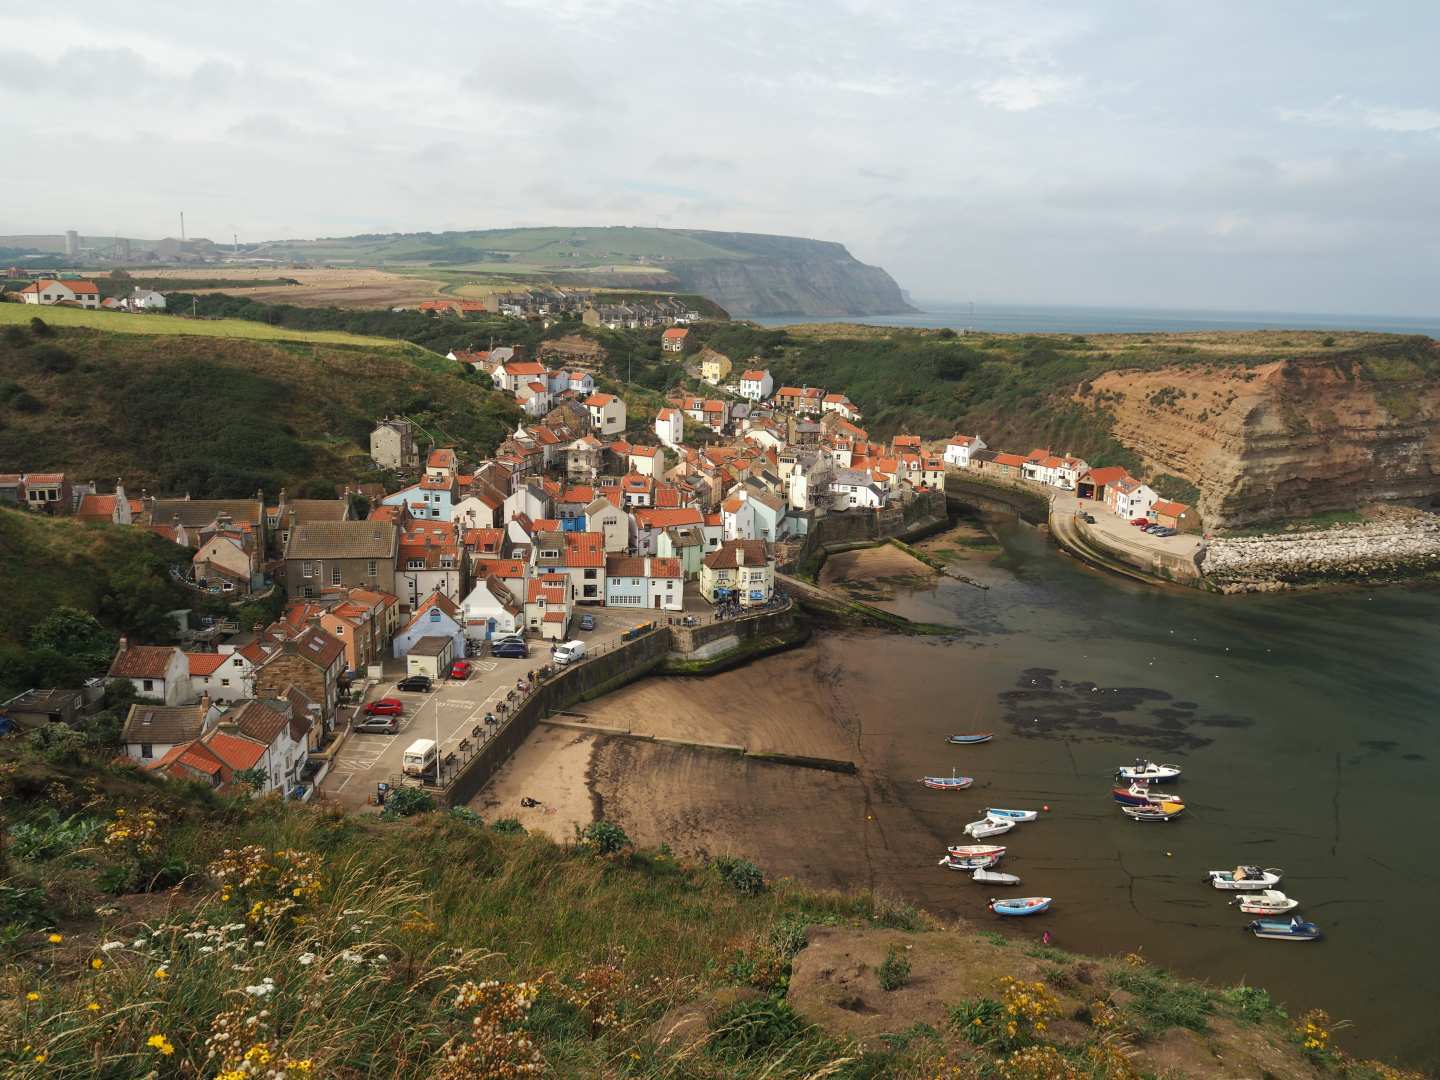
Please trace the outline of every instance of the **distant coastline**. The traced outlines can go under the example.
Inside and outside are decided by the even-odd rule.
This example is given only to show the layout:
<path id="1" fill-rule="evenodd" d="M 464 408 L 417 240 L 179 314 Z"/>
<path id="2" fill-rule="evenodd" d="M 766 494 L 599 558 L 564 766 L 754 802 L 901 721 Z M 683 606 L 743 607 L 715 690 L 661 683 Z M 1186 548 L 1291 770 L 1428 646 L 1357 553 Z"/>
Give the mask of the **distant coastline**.
<path id="1" fill-rule="evenodd" d="M 923 310 L 901 315 L 814 318 L 809 316 L 753 317 L 753 321 L 770 327 L 819 322 L 847 322 L 894 327 L 970 329 L 995 333 L 1162 333 L 1227 330 L 1343 330 L 1426 335 L 1440 339 L 1440 315 L 1422 316 L 1379 315 L 1356 313 L 1334 314 L 1187 309 L 976 304 L 972 312 L 969 305 L 916 302 Z"/>

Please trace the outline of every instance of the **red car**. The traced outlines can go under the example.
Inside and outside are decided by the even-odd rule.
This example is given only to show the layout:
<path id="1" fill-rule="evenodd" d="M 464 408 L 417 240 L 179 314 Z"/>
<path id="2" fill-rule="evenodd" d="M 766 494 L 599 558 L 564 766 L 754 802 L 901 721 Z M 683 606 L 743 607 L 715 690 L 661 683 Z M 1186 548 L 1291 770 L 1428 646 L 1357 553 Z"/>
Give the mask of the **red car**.
<path id="1" fill-rule="evenodd" d="M 1149 524 L 1150 524 L 1149 518 L 1137 517 L 1130 519 L 1129 524 L 1133 526 L 1138 527 Z"/>
<path id="2" fill-rule="evenodd" d="M 461 660 L 457 660 L 452 663 L 449 670 L 449 676 L 453 679 L 467 679 L 471 672 L 471 666 L 467 661 Z"/>
<path id="3" fill-rule="evenodd" d="M 391 715 L 398 716 L 403 714 L 403 704 L 400 700 L 392 698 L 382 698 L 364 705 L 363 712 L 367 715 Z"/>

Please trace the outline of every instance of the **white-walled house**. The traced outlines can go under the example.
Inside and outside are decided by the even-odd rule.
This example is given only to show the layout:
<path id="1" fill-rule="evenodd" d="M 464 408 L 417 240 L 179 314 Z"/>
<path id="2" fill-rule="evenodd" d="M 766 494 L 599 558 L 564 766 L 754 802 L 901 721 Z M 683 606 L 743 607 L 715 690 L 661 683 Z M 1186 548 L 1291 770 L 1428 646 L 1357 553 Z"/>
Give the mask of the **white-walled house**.
<path id="1" fill-rule="evenodd" d="M 627 452 L 628 472 L 638 475 L 659 478 L 665 472 L 665 456 L 663 447 L 645 446 L 631 446 Z"/>
<path id="2" fill-rule="evenodd" d="M 763 401 L 770 397 L 774 390 L 774 381 L 768 370 L 760 369 L 751 369 L 743 372 L 739 384 L 738 394 L 743 397 L 755 402 Z"/>
<path id="3" fill-rule="evenodd" d="M 417 608 L 406 625 L 397 634 L 393 642 L 393 655 L 398 658 L 404 658 L 422 638 L 434 636 L 451 638 L 455 657 L 463 657 L 465 652 L 465 633 L 464 616 L 459 605 L 439 593 L 432 593 Z"/>
<path id="4" fill-rule="evenodd" d="M 128 757 L 145 764 L 157 761 L 167 755 L 174 747 L 195 740 L 210 730 L 221 713 L 221 707 L 203 697 L 197 704 L 166 706 L 138 703 L 131 706 L 122 727 L 121 739 Z"/>
<path id="5" fill-rule="evenodd" d="M 211 699 L 222 702 L 231 702 L 252 696 L 254 681 L 254 666 L 243 652 L 225 653 L 186 653 L 192 697 L 197 698 L 208 695 Z"/>
<path id="6" fill-rule="evenodd" d="M 626 409 L 624 401 L 618 396 L 600 392 L 596 392 L 585 399 L 583 403 L 589 411 L 593 431 L 602 435 L 614 435 L 623 432 L 626 427 Z"/>
<path id="7" fill-rule="evenodd" d="M 678 409 L 671 407 L 664 407 L 658 411 L 655 423 L 655 432 L 657 437 L 662 444 L 673 449 L 679 448 L 683 444 L 684 422 L 684 414 Z"/>
<path id="8" fill-rule="evenodd" d="M 127 638 L 121 637 L 119 647 L 108 673 L 109 681 L 125 680 L 131 683 L 137 696 L 173 706 L 194 700 L 191 684 L 189 665 L 184 653 L 176 646 L 162 646 L 130 645 Z"/>
<path id="9" fill-rule="evenodd" d="M 626 552 L 632 541 L 633 523 L 630 513 L 607 498 L 601 495 L 586 507 L 584 517 L 584 528 L 586 532 L 599 533 L 603 536 L 603 548 L 606 553 Z"/>
<path id="10" fill-rule="evenodd" d="M 971 436 L 958 434 L 950 439 L 944 452 L 943 459 L 947 465 L 963 468 L 969 468 L 971 455 L 978 451 L 986 449 L 988 445 L 977 435 Z"/>
<path id="11" fill-rule="evenodd" d="M 500 579 L 488 575 L 472 589 L 463 602 L 463 610 L 468 637 L 479 640 L 488 639 L 498 634 L 511 633 L 523 628 L 523 604 Z"/>
<path id="12" fill-rule="evenodd" d="M 74 279 L 70 280 L 42 279 L 27 286 L 19 292 L 24 303 L 46 306 L 67 302 L 89 309 L 98 309 L 101 305 L 98 287 L 91 281 Z"/>
<path id="13" fill-rule="evenodd" d="M 887 503 L 887 494 L 880 486 L 876 484 L 868 473 L 857 470 L 842 469 L 837 471 L 830 484 L 830 490 L 833 497 L 833 508 L 837 510 L 856 508 L 882 508 Z"/>
<path id="14" fill-rule="evenodd" d="M 1147 485 L 1127 475 L 1105 486 L 1105 501 L 1108 508 L 1119 517 L 1128 520 L 1147 516 L 1151 509 L 1159 499 L 1158 494 Z"/>

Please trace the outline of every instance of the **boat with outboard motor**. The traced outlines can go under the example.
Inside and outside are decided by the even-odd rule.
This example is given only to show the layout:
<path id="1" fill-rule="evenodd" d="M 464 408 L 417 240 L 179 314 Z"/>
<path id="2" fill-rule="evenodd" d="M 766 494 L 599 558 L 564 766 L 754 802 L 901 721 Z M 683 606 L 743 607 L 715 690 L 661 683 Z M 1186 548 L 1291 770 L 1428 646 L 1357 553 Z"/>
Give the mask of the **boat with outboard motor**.
<path id="1" fill-rule="evenodd" d="M 1278 868 L 1263 868 L 1241 864 L 1232 870 L 1209 870 L 1204 880 L 1220 890 L 1239 891 L 1256 891 L 1269 889 L 1278 884 L 1283 876 L 1283 870 Z"/>
<path id="2" fill-rule="evenodd" d="M 1136 758 L 1134 765 L 1117 767 L 1116 775 L 1122 779 L 1131 781 L 1140 780 L 1150 781 L 1159 780 L 1175 780 L 1181 776 L 1183 770 L 1179 766 L 1167 764 L 1157 764 L 1142 758 Z"/>
<path id="3" fill-rule="evenodd" d="M 1246 928 L 1258 938 L 1273 940 L 1298 941 L 1312 941 L 1320 939 L 1323 935 L 1317 924 L 1293 916 L 1290 920 L 1261 918 L 1252 921 Z"/>
<path id="4" fill-rule="evenodd" d="M 1008 916 L 1028 916 L 1042 913 L 1050 908 L 1053 899 L 1049 897 L 1025 897 L 1008 899 L 993 899 L 988 903 L 988 908 L 997 915 Z"/>
<path id="5" fill-rule="evenodd" d="M 1275 915 L 1289 913 L 1299 906 L 1300 902 L 1296 899 L 1287 896 L 1284 892 L 1271 889 L 1266 889 L 1255 893 L 1244 894 L 1232 901 L 1244 913 L 1258 915 Z"/>

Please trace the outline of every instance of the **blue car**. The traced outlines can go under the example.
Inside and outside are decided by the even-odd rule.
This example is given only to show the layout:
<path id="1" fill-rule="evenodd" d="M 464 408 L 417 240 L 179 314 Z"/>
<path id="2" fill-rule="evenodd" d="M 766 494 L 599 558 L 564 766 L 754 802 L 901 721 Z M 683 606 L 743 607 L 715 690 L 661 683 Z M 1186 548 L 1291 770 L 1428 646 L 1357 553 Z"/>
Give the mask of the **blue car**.
<path id="1" fill-rule="evenodd" d="M 596 626 L 596 621 L 593 615 L 587 613 L 580 616 L 579 628 L 584 631 L 593 631 Z"/>
<path id="2" fill-rule="evenodd" d="M 528 659 L 528 647 L 520 642 L 505 642 L 495 645 L 492 649 L 491 655 L 498 658 L 519 659 Z"/>

